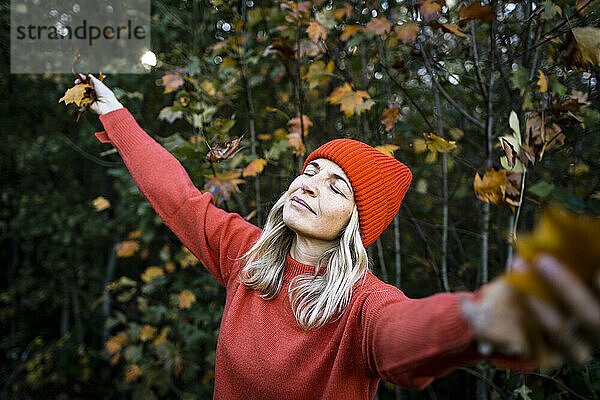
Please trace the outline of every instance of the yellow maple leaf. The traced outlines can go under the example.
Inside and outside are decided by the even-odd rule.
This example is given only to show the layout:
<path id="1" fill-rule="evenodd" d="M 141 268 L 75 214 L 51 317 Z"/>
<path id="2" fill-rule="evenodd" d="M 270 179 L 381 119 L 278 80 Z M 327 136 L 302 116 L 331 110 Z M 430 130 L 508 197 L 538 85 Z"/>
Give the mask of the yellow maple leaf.
<path id="1" fill-rule="evenodd" d="M 125 375 L 125 379 L 127 383 L 130 383 L 135 381 L 138 377 L 142 375 L 142 372 L 138 365 L 132 364 L 127 369 Z"/>
<path id="2" fill-rule="evenodd" d="M 155 266 L 151 266 L 146 269 L 141 275 L 141 279 L 145 282 L 149 282 L 153 279 L 157 277 L 162 276 L 164 275 L 164 271 L 159 267 Z"/>
<path id="3" fill-rule="evenodd" d="M 154 338 L 156 334 L 156 329 L 153 327 L 149 325 L 144 325 L 140 331 L 140 338 L 142 342 L 144 342 L 150 340 Z"/>
<path id="4" fill-rule="evenodd" d="M 393 152 L 398 149 L 399 149 L 399 146 L 391 144 L 388 144 L 384 145 L 376 146 L 375 149 L 380 151 L 385 154 L 391 157 L 393 157 Z"/>
<path id="5" fill-rule="evenodd" d="M 325 40 L 327 37 L 327 29 L 315 21 L 311 21 L 306 31 L 310 39 L 314 42 L 312 43 L 317 43 L 320 39 Z"/>
<path id="6" fill-rule="evenodd" d="M 196 300 L 195 296 L 192 292 L 188 290 L 185 290 L 178 294 L 179 304 L 179 308 L 184 309 L 189 309 L 194 302 L 195 304 Z"/>
<path id="7" fill-rule="evenodd" d="M 65 95 L 57 102 L 64 102 L 66 105 L 71 103 L 75 103 L 79 107 L 83 107 L 90 104 L 92 99 L 90 97 L 86 97 L 86 93 L 89 89 L 91 92 L 92 88 L 89 84 L 80 83 L 69 89 L 65 92 Z"/>
<path id="8" fill-rule="evenodd" d="M 546 78 L 544 73 L 540 70 L 538 68 L 539 77 L 538 82 L 537 82 L 540 89 L 539 90 L 540 93 L 544 93 L 547 92 L 548 88 L 548 82 Z"/>
<path id="9" fill-rule="evenodd" d="M 117 245 L 117 256 L 120 257 L 130 257 L 134 255 L 137 250 L 139 250 L 139 244 L 135 241 L 131 240 L 127 240 L 122 242 Z"/>
<path id="10" fill-rule="evenodd" d="M 99 212 L 110 207 L 110 203 L 108 200 L 101 196 L 100 196 L 93 200 L 93 205 L 95 209 Z"/>
<path id="11" fill-rule="evenodd" d="M 261 173 L 267 163 L 267 161 L 261 158 L 254 160 L 245 167 L 242 172 L 242 176 L 245 177 L 250 176 L 254 176 Z"/>
<path id="12" fill-rule="evenodd" d="M 482 179 L 478 173 L 476 173 L 473 184 L 475 192 L 479 199 L 485 202 L 490 202 L 496 204 L 501 204 L 505 196 L 506 184 L 507 181 L 506 170 L 502 170 L 496 171 L 491 164 Z"/>
<path id="13" fill-rule="evenodd" d="M 364 99 L 370 99 L 369 94 L 365 91 L 357 90 L 359 91 L 354 91 L 349 83 L 345 82 L 342 86 L 335 88 L 333 92 L 325 99 L 332 104 L 340 104 L 340 109 L 344 112 L 346 117 L 350 117 L 356 112 L 362 112 L 365 108 L 360 107 L 365 103 Z"/>

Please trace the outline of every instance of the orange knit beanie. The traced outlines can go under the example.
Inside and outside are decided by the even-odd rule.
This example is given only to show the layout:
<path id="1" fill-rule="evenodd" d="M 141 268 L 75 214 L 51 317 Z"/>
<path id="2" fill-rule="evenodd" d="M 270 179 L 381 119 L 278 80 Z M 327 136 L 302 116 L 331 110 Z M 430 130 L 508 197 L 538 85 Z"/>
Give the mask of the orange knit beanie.
<path id="1" fill-rule="evenodd" d="M 390 223 L 398 212 L 401 203 L 410 185 L 412 178 L 412 174 L 408 167 L 394 158 L 389 156 L 362 142 L 350 139 L 337 139 L 326 143 L 311 153 L 305 160 L 303 171 L 310 161 L 320 158 L 326 158 L 339 165 L 348 177 L 353 188 L 355 201 L 358 209 L 361 237 L 365 248 L 374 242 Z"/>

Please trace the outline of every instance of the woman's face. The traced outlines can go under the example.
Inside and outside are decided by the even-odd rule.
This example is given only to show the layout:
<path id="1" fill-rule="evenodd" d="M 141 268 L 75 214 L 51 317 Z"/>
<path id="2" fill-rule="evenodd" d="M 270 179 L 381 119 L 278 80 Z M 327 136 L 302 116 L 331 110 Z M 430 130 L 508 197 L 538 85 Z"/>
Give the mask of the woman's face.
<path id="1" fill-rule="evenodd" d="M 283 219 L 285 224 L 296 233 L 305 237 L 322 240 L 334 240 L 349 222 L 354 206 L 354 194 L 349 180 L 343 170 L 335 163 L 327 159 L 319 158 L 309 163 L 303 173 L 292 182 L 286 194 L 286 198 L 283 210 Z"/>

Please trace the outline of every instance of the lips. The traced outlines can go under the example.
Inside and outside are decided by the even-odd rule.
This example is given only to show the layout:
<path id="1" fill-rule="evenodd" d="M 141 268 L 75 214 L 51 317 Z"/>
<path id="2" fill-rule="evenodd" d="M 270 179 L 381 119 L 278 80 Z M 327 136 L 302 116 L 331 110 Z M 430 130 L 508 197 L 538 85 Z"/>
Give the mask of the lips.
<path id="1" fill-rule="evenodd" d="M 316 214 L 308 204 L 303 200 L 296 196 L 292 196 L 292 201 L 294 201 L 300 204 L 311 212 L 316 215 Z"/>

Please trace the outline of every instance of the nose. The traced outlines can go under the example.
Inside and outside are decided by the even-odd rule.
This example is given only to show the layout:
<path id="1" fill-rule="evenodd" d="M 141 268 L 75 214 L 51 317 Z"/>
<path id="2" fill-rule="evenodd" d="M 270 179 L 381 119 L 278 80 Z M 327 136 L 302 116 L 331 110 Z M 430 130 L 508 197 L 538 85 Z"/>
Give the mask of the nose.
<path id="1" fill-rule="evenodd" d="M 314 197 L 317 195 L 318 191 L 319 190 L 315 188 L 317 187 L 312 187 L 304 183 L 303 185 L 302 183 L 301 189 L 302 191 L 312 197 Z"/>

